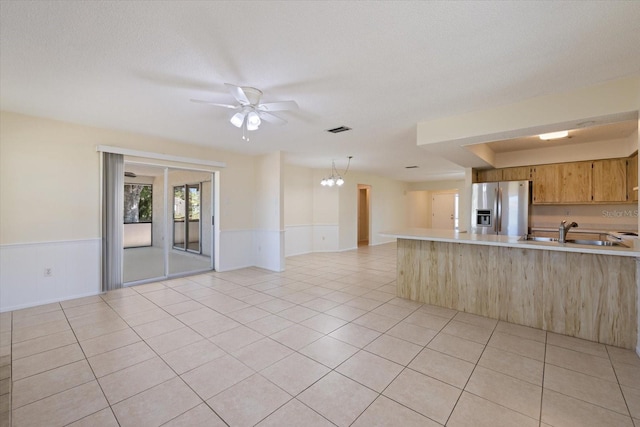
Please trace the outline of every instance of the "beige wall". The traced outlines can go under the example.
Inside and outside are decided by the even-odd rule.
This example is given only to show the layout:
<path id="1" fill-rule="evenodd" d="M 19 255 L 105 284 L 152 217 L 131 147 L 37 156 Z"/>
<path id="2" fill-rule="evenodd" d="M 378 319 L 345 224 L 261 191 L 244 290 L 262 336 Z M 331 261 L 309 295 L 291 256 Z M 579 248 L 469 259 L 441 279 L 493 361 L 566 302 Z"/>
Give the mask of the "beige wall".
<path id="1" fill-rule="evenodd" d="M 178 156 L 225 162 L 228 166 L 222 170 L 220 179 L 221 203 L 220 228 L 224 230 L 249 229 L 254 228 L 255 158 L 159 138 L 78 125 L 6 112 L 0 112 L 0 191 L 2 198 L 0 209 L 0 244 L 88 239 L 100 237 L 100 157 L 95 145 L 106 145 Z"/>
<path id="2" fill-rule="evenodd" d="M 580 230 L 632 231 L 636 231 L 638 223 L 638 208 L 637 204 L 610 204 L 606 205 L 532 205 L 531 214 L 531 228 L 548 228 L 557 229 L 562 220 L 574 221 L 578 223 Z"/>
<path id="3" fill-rule="evenodd" d="M 360 173 L 351 171 L 345 178 L 345 184 L 339 188 L 339 250 L 357 248 L 357 212 L 358 184 L 371 186 L 370 195 L 370 244 L 377 244 L 389 241 L 391 239 L 380 236 L 380 232 L 395 230 L 406 227 L 406 194 L 407 183 L 393 180 L 375 175 Z"/>
<path id="4" fill-rule="evenodd" d="M 282 196 L 283 191 L 282 168 L 282 156 L 281 151 L 258 157 L 256 164 L 256 176 L 257 174 L 255 196 L 256 202 L 254 210 L 256 227 L 263 230 L 279 231 L 283 229 L 284 223 L 282 214 L 283 208 L 282 204 L 284 199 Z"/>
<path id="5" fill-rule="evenodd" d="M 421 190 L 419 191 L 407 191 L 407 226 L 411 228 L 431 228 L 431 214 L 432 210 L 431 191 Z"/>
<path id="6" fill-rule="evenodd" d="M 285 175 L 284 182 L 284 218 L 285 226 L 290 225 L 309 225 L 313 224 L 314 204 L 313 169 L 291 165 L 285 165 L 284 170 Z"/>
<path id="7" fill-rule="evenodd" d="M 554 163 L 592 160 L 622 157 L 627 157 L 633 154 L 637 150 L 638 130 L 628 137 L 624 138 L 609 140 L 603 140 L 590 143 L 585 143 L 577 145 L 549 146 L 545 148 L 495 154 L 495 159 L 493 164 L 496 168 L 518 166 L 524 166 Z"/>
<path id="8" fill-rule="evenodd" d="M 336 225 L 339 223 L 339 214 L 338 210 L 339 206 L 339 189 L 335 187 L 325 187 L 320 185 L 321 178 L 326 175 L 325 171 L 314 169 L 313 172 L 313 177 L 311 185 L 313 193 L 313 223 L 325 225 L 329 224 Z"/>
<path id="9" fill-rule="evenodd" d="M 637 111 L 640 103 L 640 74 L 633 76 L 573 90 L 529 99 L 513 104 L 418 123 L 418 145 L 438 144 L 447 141 L 469 144 L 499 140 L 517 136 L 526 136 L 554 130 L 565 130 L 567 124 L 582 120 L 622 114 Z M 557 128 L 553 128 L 554 123 Z"/>

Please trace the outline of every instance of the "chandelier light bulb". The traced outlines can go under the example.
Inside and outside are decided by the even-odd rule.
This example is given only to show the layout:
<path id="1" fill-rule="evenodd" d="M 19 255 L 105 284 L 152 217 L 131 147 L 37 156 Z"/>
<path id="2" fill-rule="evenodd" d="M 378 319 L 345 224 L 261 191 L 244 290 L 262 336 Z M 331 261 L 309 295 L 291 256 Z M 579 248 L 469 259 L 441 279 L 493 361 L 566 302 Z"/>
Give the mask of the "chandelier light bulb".
<path id="1" fill-rule="evenodd" d="M 343 181 L 342 177 L 338 177 L 338 179 L 336 181 L 336 185 L 341 186 L 344 184 L 344 179 Z"/>
<path id="2" fill-rule="evenodd" d="M 327 181 L 327 185 L 330 187 L 332 187 L 335 183 L 334 179 L 332 178 L 334 177 L 330 177 Z"/>
<path id="3" fill-rule="evenodd" d="M 325 178 L 324 177 L 321 181 L 321 185 L 324 186 L 328 185 L 327 184 L 327 179 Z"/>

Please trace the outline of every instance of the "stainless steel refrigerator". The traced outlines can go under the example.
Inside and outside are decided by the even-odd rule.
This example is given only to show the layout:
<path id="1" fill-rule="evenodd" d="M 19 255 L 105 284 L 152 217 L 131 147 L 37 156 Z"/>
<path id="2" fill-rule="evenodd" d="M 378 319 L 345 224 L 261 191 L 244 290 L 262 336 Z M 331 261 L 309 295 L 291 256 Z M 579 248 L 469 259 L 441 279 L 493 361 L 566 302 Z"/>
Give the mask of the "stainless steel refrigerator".
<path id="1" fill-rule="evenodd" d="M 531 199 L 530 195 L 531 181 L 505 181 L 501 182 L 480 183 L 472 185 L 472 217 L 471 232 L 475 234 L 523 235 L 529 234 L 529 220 Z"/>

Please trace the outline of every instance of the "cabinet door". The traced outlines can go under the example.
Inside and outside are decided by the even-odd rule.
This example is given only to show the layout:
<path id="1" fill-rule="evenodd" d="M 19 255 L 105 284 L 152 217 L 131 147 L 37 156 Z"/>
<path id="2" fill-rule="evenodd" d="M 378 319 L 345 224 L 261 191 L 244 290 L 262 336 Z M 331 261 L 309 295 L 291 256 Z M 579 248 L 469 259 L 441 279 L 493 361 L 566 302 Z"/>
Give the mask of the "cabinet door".
<path id="1" fill-rule="evenodd" d="M 502 169 L 502 181 L 511 181 L 530 180 L 530 172 L 531 168 L 528 166 L 524 167 L 516 167 L 506 168 Z"/>
<path id="2" fill-rule="evenodd" d="M 484 170 L 477 170 L 478 175 L 477 180 L 479 182 L 496 182 L 502 180 L 502 169 L 488 169 Z"/>
<path id="3" fill-rule="evenodd" d="M 638 153 L 628 159 L 627 160 L 627 201 L 638 201 L 638 189 L 637 191 L 638 183 Z M 633 189 L 636 188 L 636 190 Z"/>
<path id="4" fill-rule="evenodd" d="M 533 204 L 556 203 L 560 202 L 560 189 L 559 185 L 560 179 L 560 170 L 559 165 L 555 164 L 549 165 L 539 165 L 534 167 L 532 172 L 533 180 Z"/>
<path id="5" fill-rule="evenodd" d="M 560 190 L 560 203 L 581 203 L 590 202 L 592 193 L 591 189 L 592 183 L 592 162 L 574 162 L 559 164 L 561 180 Z"/>
<path id="6" fill-rule="evenodd" d="M 592 169 L 592 162 L 574 162 L 570 163 L 543 165 L 534 166 L 533 179 L 533 203 L 537 204 L 560 203 L 587 203 L 591 201 Z"/>
<path id="7" fill-rule="evenodd" d="M 627 163 L 626 159 L 608 159 L 593 161 L 593 202 L 623 202 L 627 200 L 627 180 L 626 173 Z"/>

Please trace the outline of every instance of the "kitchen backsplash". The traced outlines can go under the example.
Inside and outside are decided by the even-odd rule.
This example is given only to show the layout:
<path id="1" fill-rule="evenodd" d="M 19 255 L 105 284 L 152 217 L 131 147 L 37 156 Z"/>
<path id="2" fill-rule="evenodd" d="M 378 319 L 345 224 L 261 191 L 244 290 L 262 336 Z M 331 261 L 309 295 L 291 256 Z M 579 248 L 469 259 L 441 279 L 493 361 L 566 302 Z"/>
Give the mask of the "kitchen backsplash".
<path id="1" fill-rule="evenodd" d="M 618 231 L 638 231 L 638 206 L 635 204 L 613 204 L 611 205 L 531 205 L 531 222 L 530 227 L 534 229 L 545 229 L 547 228 L 556 229 L 562 220 L 573 221 L 578 223 L 580 229 L 587 230 Z"/>

